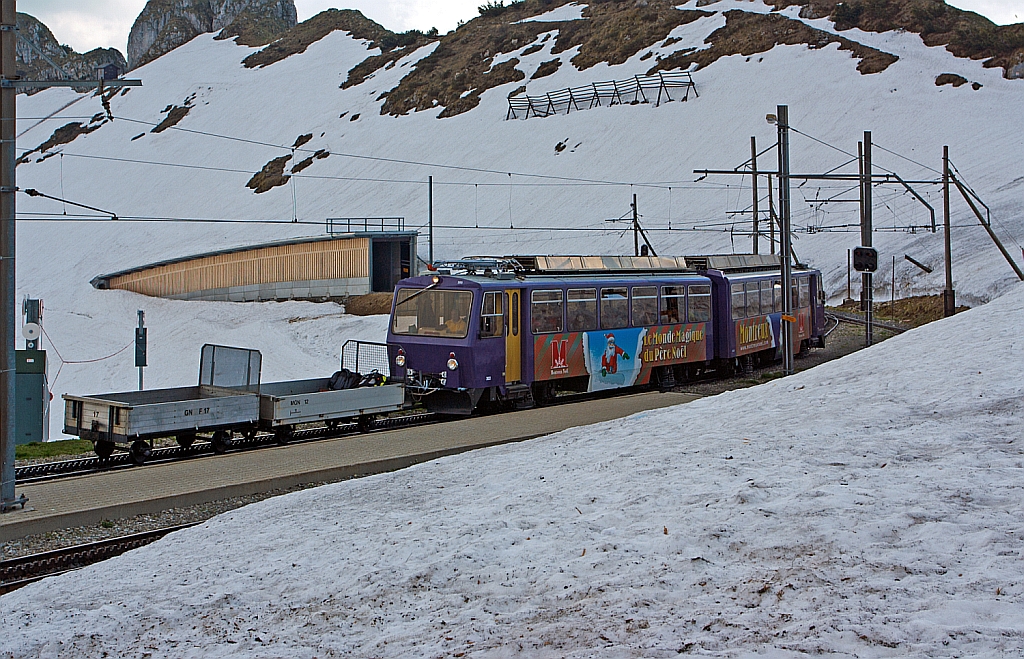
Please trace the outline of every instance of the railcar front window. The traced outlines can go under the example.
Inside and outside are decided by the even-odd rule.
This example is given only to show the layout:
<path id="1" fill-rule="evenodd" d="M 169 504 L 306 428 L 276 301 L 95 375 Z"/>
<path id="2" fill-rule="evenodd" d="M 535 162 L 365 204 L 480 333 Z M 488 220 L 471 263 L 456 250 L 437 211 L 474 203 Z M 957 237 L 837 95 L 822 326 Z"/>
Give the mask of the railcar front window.
<path id="1" fill-rule="evenodd" d="M 504 296 L 502 292 L 489 292 L 484 294 L 481 311 L 480 326 L 480 338 L 499 337 L 504 335 L 504 326 L 503 301 Z"/>
<path id="2" fill-rule="evenodd" d="M 661 290 L 660 321 L 663 324 L 675 324 L 683 322 L 684 318 L 683 314 L 685 289 L 681 286 L 663 286 Z"/>
<path id="3" fill-rule="evenodd" d="M 640 327 L 651 326 L 657 324 L 658 314 L 658 310 L 657 287 L 653 286 L 647 287 L 634 287 L 632 290 L 632 314 L 633 326 Z"/>
<path id="4" fill-rule="evenodd" d="M 708 285 L 692 285 L 688 287 L 688 322 L 692 323 L 699 322 L 708 322 L 711 318 L 711 287 Z"/>
<path id="5" fill-rule="evenodd" d="M 568 289 L 567 294 L 567 307 L 568 331 L 591 331 L 597 329 L 597 291 L 593 288 L 588 289 Z"/>
<path id="6" fill-rule="evenodd" d="M 531 329 L 534 334 L 560 332 L 563 328 L 563 298 L 561 290 L 536 290 L 531 292 Z"/>
<path id="7" fill-rule="evenodd" d="M 810 283 L 808 278 L 802 278 L 798 280 L 799 282 L 799 302 L 798 306 L 802 308 L 810 306 Z"/>
<path id="8" fill-rule="evenodd" d="M 628 306 L 627 289 L 623 287 L 601 288 L 601 314 L 600 323 L 602 329 L 620 329 L 628 326 Z"/>
<path id="9" fill-rule="evenodd" d="M 468 320 L 473 299 L 472 291 L 408 289 L 398 289 L 396 295 L 397 299 L 393 318 L 392 333 L 402 335 L 432 336 L 450 338 L 465 338 L 468 333 Z"/>

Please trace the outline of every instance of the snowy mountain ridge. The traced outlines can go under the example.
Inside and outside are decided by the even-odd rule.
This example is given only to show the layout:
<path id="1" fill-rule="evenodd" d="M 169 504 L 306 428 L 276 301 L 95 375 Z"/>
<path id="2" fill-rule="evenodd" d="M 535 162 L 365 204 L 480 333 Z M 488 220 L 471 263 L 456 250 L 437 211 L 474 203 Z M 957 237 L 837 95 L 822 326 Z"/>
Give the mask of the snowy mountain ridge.
<path id="1" fill-rule="evenodd" d="M 790 105 L 794 172 L 856 171 L 855 153 L 863 130 L 873 130 L 876 168 L 898 172 L 936 209 L 942 209 L 937 177 L 944 143 L 964 178 L 990 206 L 995 227 L 1015 255 L 1024 236 L 1019 108 L 1024 97 L 1024 81 L 1011 79 L 1013 49 L 971 59 L 906 29 L 879 31 L 845 26 L 797 5 L 782 7 L 744 0 L 682 3 L 546 3 L 530 0 L 494 16 L 482 16 L 443 37 L 393 33 L 342 11 L 305 22 L 264 50 L 203 34 L 132 72 L 144 86 L 98 98 L 55 89 L 19 101 L 19 150 L 33 152 L 18 169 L 19 185 L 117 214 L 119 222 L 49 200 L 19 197 L 19 291 L 46 300 L 46 329 L 68 359 L 109 354 L 131 340 L 136 308 L 146 308 L 150 331 L 153 386 L 189 385 L 195 377 L 189 358 L 205 340 L 262 348 L 269 380 L 331 372 L 342 337 L 332 310 L 306 303 L 246 305 L 158 300 L 88 286 L 95 275 L 222 247 L 322 233 L 324 217 L 404 216 L 414 229 L 426 225 L 428 175 L 434 183 L 435 254 L 441 259 L 473 253 L 629 253 L 633 242 L 613 220 L 627 213 L 633 192 L 657 251 L 670 254 L 750 250 L 750 176 L 696 177 L 694 168 L 732 169 L 749 159 L 751 134 L 763 150 L 775 141 L 775 128 L 764 121 L 777 104 Z M 901 187 L 875 186 L 875 242 L 881 255 L 876 295 L 886 298 L 895 255 L 897 295 L 934 291 L 942 286 L 942 233 L 927 232 L 928 211 Z M 846 296 L 846 251 L 859 243 L 856 205 L 837 201 L 856 196 L 856 183 L 794 183 L 795 248 L 800 259 L 822 270 L 831 297 Z M 548 117 L 506 121 L 509 95 L 525 86 L 529 95 L 637 76 L 674 63 L 691 68 L 699 96 L 683 102 L 608 105 Z M 1001 293 L 1015 278 L 963 201 L 954 199 L 954 277 L 960 300 L 983 302 Z M 131 389 L 135 375 L 129 357 L 65 368 L 54 392 Z M 284 161 L 278 184 L 258 193 L 246 184 L 274 160 Z M 929 276 L 902 260 L 905 253 L 936 269 Z M 946 73 L 978 85 L 936 83 Z M 760 157 L 760 170 L 774 168 L 773 149 Z M 769 203 L 762 177 L 760 207 Z M 292 317 L 321 319 L 281 324 Z"/>

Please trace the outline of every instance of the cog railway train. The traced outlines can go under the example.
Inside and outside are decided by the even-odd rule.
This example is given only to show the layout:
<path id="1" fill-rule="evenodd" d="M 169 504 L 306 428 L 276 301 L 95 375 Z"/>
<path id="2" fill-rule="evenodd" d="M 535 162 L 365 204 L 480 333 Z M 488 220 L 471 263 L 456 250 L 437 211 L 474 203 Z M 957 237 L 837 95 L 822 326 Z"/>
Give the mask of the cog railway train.
<path id="1" fill-rule="evenodd" d="M 712 255 L 684 257 L 630 256 L 537 256 L 475 257 L 435 264 L 429 274 L 400 280 L 394 293 L 386 345 L 350 341 L 342 348 L 342 364 L 370 373 L 361 387 L 337 386 L 338 376 L 276 383 L 260 383 L 261 357 L 257 350 L 207 345 L 202 349 L 199 386 L 84 396 L 65 395 L 65 433 L 91 440 L 100 457 L 109 457 L 117 445 L 124 445 L 137 464 L 148 458 L 156 438 L 173 437 L 186 448 L 201 434 L 210 435 L 215 452 L 226 450 L 236 433 L 252 437 L 260 428 L 287 442 L 299 424 L 318 424 L 331 428 L 344 421 L 357 421 L 361 430 L 372 428 L 374 416 L 419 404 L 436 413 L 467 415 L 477 410 L 528 407 L 550 401 L 559 392 L 590 392 L 652 384 L 667 390 L 676 383 L 712 374 L 728 374 L 782 357 L 782 322 L 791 322 L 794 353 L 825 345 L 824 295 L 819 272 L 797 264 L 789 284 L 793 302 L 792 315 L 783 316 L 783 284 L 777 255 Z"/>
<path id="2" fill-rule="evenodd" d="M 525 256 L 468 259 L 438 264 L 434 273 L 401 281 L 395 292 L 387 340 L 393 374 L 406 382 L 407 394 L 436 413 L 469 414 L 479 406 L 543 404 L 559 391 L 586 392 L 650 384 L 666 388 L 712 371 L 728 373 L 781 358 L 782 286 L 778 256 L 723 255 L 691 257 Z M 798 265 L 792 275 L 794 352 L 798 353 L 825 345 L 824 299 L 819 272 Z"/>

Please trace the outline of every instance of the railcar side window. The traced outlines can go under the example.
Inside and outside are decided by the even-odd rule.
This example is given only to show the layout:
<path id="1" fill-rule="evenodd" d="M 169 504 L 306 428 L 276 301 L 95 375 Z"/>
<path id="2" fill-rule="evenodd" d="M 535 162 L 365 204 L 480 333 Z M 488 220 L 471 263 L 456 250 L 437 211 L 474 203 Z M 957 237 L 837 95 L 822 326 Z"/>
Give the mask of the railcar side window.
<path id="1" fill-rule="evenodd" d="M 657 287 L 654 286 L 632 287 L 632 321 L 633 326 L 642 327 L 655 325 L 658 321 L 658 310 Z"/>
<path id="2" fill-rule="evenodd" d="M 396 292 L 396 301 L 391 331 L 396 334 L 445 337 L 450 338 L 465 338 L 468 333 L 468 319 L 473 299 L 473 292 L 464 290 L 433 290 L 405 288 Z"/>
<path id="3" fill-rule="evenodd" d="M 796 278 L 791 278 L 791 310 L 794 310 L 801 305 L 799 305 L 799 289 Z"/>
<path id="4" fill-rule="evenodd" d="M 628 306 L 627 289 L 623 287 L 601 288 L 600 324 L 602 329 L 616 329 L 628 327 Z"/>
<path id="5" fill-rule="evenodd" d="M 801 278 L 799 281 L 799 287 L 800 301 L 798 306 L 802 308 L 810 305 L 810 283 L 808 278 Z"/>
<path id="6" fill-rule="evenodd" d="M 683 322 L 684 318 L 683 314 L 685 289 L 681 286 L 662 286 L 661 291 L 660 320 L 661 324 L 675 324 Z"/>
<path id="7" fill-rule="evenodd" d="M 782 289 L 780 280 L 773 280 L 772 282 L 774 302 L 774 312 L 780 312 L 783 310 Z"/>
<path id="8" fill-rule="evenodd" d="M 489 292 L 484 293 L 481 310 L 480 325 L 480 337 L 484 338 L 504 336 L 504 329 L 503 300 L 504 296 L 502 292 Z"/>
<path id="9" fill-rule="evenodd" d="M 745 284 L 746 294 L 746 317 L 754 317 L 760 315 L 759 298 L 759 282 L 748 282 Z"/>
<path id="10" fill-rule="evenodd" d="M 510 303 L 509 301 L 511 319 L 510 320 L 511 325 L 510 330 L 512 336 L 519 336 L 519 317 L 520 311 L 519 294 L 517 291 L 513 291 L 510 295 Z"/>
<path id="11" fill-rule="evenodd" d="M 708 322 L 711 318 L 711 289 L 709 285 L 692 285 L 688 287 L 688 322 L 692 323 L 699 322 Z"/>
<path id="12" fill-rule="evenodd" d="M 744 317 L 745 309 L 744 287 L 743 283 L 731 284 L 731 305 L 732 319 L 737 320 Z"/>
<path id="13" fill-rule="evenodd" d="M 768 281 L 760 281 L 760 300 L 761 314 L 766 315 L 772 313 L 774 307 L 772 286 L 772 282 Z"/>
<path id="14" fill-rule="evenodd" d="M 558 332 L 563 331 L 563 294 L 561 290 L 536 290 L 531 292 L 531 327 L 534 334 Z"/>
<path id="15" fill-rule="evenodd" d="M 567 331 L 591 331 L 597 329 L 597 291 L 595 287 L 588 289 L 568 289 L 567 294 Z"/>

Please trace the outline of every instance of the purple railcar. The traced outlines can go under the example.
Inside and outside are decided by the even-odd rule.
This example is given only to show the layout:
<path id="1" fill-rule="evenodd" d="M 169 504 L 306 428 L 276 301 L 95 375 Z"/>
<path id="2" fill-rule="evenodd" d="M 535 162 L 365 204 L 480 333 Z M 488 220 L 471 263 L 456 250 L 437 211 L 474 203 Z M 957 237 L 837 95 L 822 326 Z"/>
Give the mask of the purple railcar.
<path id="1" fill-rule="evenodd" d="M 728 366 L 740 366 L 748 370 L 756 364 L 774 361 L 782 357 L 782 286 L 778 257 L 769 255 L 717 255 L 713 256 L 688 256 L 687 262 L 711 280 L 714 300 L 715 318 L 715 356 L 719 363 Z M 798 356 L 813 347 L 823 348 L 825 339 L 824 295 L 820 272 L 798 264 L 792 271 L 791 291 L 793 303 L 793 347 Z"/>
<path id="2" fill-rule="evenodd" d="M 713 317 L 711 279 L 687 268 L 681 257 L 516 257 L 497 259 L 470 259 L 441 265 L 435 274 L 402 280 L 396 289 L 387 340 L 393 375 L 405 379 L 408 392 L 434 411 L 467 414 L 479 405 L 530 405 L 551 397 L 558 391 L 595 391 L 652 383 L 668 388 L 679 378 L 690 378 L 712 367 Z"/>
<path id="3" fill-rule="evenodd" d="M 778 257 L 747 255 L 687 257 L 587 257 L 549 256 L 474 258 L 441 264 L 433 274 L 401 280 L 396 288 L 387 341 L 393 376 L 406 380 L 407 393 L 433 411 L 468 415 L 479 405 L 529 405 L 549 399 L 559 391 L 585 392 L 655 383 L 663 388 L 713 370 L 728 372 L 781 357 L 782 287 Z M 792 272 L 794 351 L 824 346 L 824 299 L 819 272 L 799 266 Z"/>

